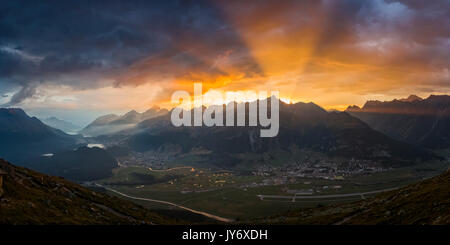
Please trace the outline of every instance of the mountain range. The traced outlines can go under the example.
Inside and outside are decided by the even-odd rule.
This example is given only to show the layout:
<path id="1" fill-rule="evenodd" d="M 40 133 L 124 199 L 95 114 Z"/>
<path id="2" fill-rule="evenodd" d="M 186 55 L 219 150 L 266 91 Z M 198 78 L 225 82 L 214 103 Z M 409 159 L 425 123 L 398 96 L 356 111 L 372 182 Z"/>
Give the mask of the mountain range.
<path id="1" fill-rule="evenodd" d="M 412 144 L 428 148 L 437 149 L 450 148 L 450 96 L 446 95 L 432 95 L 425 99 L 412 95 L 405 99 L 381 102 L 382 101 L 367 101 L 362 108 L 355 106 L 351 106 L 347 108 L 346 112 L 362 120 L 374 129 L 379 131 L 395 139 Z"/>
<path id="2" fill-rule="evenodd" d="M 180 159 L 187 157 L 190 165 L 193 161 L 223 168 L 234 168 L 243 164 L 254 167 L 279 162 L 295 161 L 304 156 L 304 150 L 335 159 L 361 159 L 373 164 L 381 164 L 391 167 L 404 166 L 435 157 L 427 148 L 438 149 L 448 147 L 449 125 L 449 96 L 431 96 L 425 99 L 414 96 L 387 102 L 369 101 L 361 108 L 352 105 L 344 112 L 328 112 L 314 103 L 303 103 L 287 104 L 280 101 L 280 127 L 278 137 L 260 138 L 260 127 L 174 127 L 170 119 L 170 111 L 154 108 L 142 113 L 131 111 L 123 116 L 109 115 L 98 118 L 84 130 L 99 135 L 88 139 L 108 146 L 106 150 L 96 147 L 86 147 L 86 139 L 68 134 L 45 124 L 35 117 L 28 116 L 23 110 L 15 108 L 0 109 L 0 157 L 34 170 L 14 166 L 0 159 L 0 170 L 3 182 L 0 193 L 0 223 L 15 224 L 119 224 L 166 223 L 170 220 L 134 204 L 92 191 L 59 177 L 54 177 L 35 172 L 35 170 L 77 181 L 90 181 L 109 177 L 113 169 L 119 167 L 114 154 L 124 149 L 128 152 L 145 152 L 154 151 L 165 154 L 173 154 Z M 346 224 L 383 223 L 448 223 L 448 216 L 439 216 L 448 205 L 448 172 L 443 175 L 400 190 L 387 193 L 355 205 L 339 206 L 338 210 L 348 210 L 335 215 L 307 215 L 324 210 L 304 211 L 288 220 L 276 218 L 273 223 L 293 223 L 307 221 L 313 223 L 329 222 Z M 247 123 L 250 104 L 258 101 L 244 103 Z M 323 212 L 330 214 L 334 210 L 328 209 Z M 413 207 L 408 205 L 415 202 L 419 203 Z M 34 210 L 44 210 L 37 215 Z"/>
<path id="3" fill-rule="evenodd" d="M 35 117 L 29 117 L 22 109 L 10 108 L 8 109 L 0 109 L 0 157 L 12 161 L 21 166 L 28 167 L 45 173 L 64 177 L 76 181 L 80 181 L 93 180 L 110 176 L 113 168 L 117 167 L 117 163 L 114 157 L 104 150 L 97 147 L 90 148 L 85 146 L 84 140 L 77 135 L 69 135 L 58 129 L 53 128 L 43 123 Z"/>
<path id="4" fill-rule="evenodd" d="M 70 149 L 76 145 L 77 139 L 76 137 L 69 135 L 58 129 L 53 128 L 44 124 L 38 118 L 28 116 L 22 109 L 14 108 L 0 108 L 0 157 L 16 162 L 20 163 L 27 159 L 58 151 Z"/>
<path id="5" fill-rule="evenodd" d="M 49 118 L 40 119 L 43 123 L 49 126 L 54 128 L 59 129 L 69 134 L 74 134 L 80 130 L 82 128 L 81 127 L 70 122 L 68 122 L 64 120 L 59 119 L 55 117 L 47 117 Z"/>
<path id="6" fill-rule="evenodd" d="M 305 103 L 287 104 L 280 101 L 280 127 L 278 136 L 271 138 L 259 138 L 259 127 L 176 127 L 171 124 L 170 113 L 157 117 L 145 120 L 133 127 L 102 138 L 108 142 L 113 142 L 139 152 L 153 151 L 176 150 L 179 155 L 194 154 L 199 151 L 207 152 L 203 156 L 207 162 L 224 167 L 231 167 L 252 155 L 257 158 L 250 160 L 257 164 L 265 163 L 260 157 L 268 152 L 270 158 L 281 152 L 284 158 L 292 159 L 295 149 L 308 149 L 332 157 L 338 157 L 362 159 L 368 159 L 379 162 L 388 162 L 392 165 L 410 164 L 413 159 L 431 157 L 426 152 L 414 146 L 390 138 L 381 133 L 370 128 L 367 124 L 345 112 L 328 112 L 313 103 Z M 244 106 L 248 112 L 249 103 Z"/>
<path id="7" fill-rule="evenodd" d="M 145 120 L 153 118 L 162 115 L 169 113 L 167 109 L 162 109 L 155 106 L 150 109 L 142 113 L 133 110 L 121 116 L 116 115 L 112 114 L 105 115 L 98 118 L 84 128 L 80 133 L 86 136 L 96 136 L 115 133 L 132 127 L 141 122 Z"/>
<path id="8" fill-rule="evenodd" d="M 108 115 L 99 117 L 82 131 L 102 135 L 91 139 L 109 146 L 117 146 L 128 151 L 140 152 L 157 151 L 166 155 L 172 154 L 176 159 L 194 157 L 201 162 L 224 168 L 246 165 L 256 167 L 266 163 L 282 162 L 294 162 L 303 156 L 298 152 L 304 150 L 317 153 L 329 158 L 368 160 L 375 164 L 387 164 L 391 166 L 402 166 L 433 157 L 424 147 L 433 148 L 449 148 L 450 126 L 448 112 L 450 96 L 431 96 L 425 100 L 412 95 L 409 98 L 387 102 L 369 101 L 361 108 L 354 106 L 350 107 L 344 112 L 328 112 L 314 103 L 303 103 L 287 104 L 280 101 L 280 127 L 278 137 L 264 138 L 259 137 L 260 127 L 176 127 L 172 125 L 169 111 L 155 107 L 143 113 L 131 111 L 122 116 Z M 0 156 L 23 166 L 78 181 L 89 180 L 110 175 L 112 169 L 117 164 L 114 159 L 116 151 L 99 149 L 94 150 L 81 148 L 87 141 L 79 136 L 69 135 L 60 130 L 46 125 L 34 117 L 30 117 L 21 109 L 9 108 L 0 110 Z M 249 101 L 245 105 L 248 123 Z M 34 165 L 22 165 L 32 158 Z"/>

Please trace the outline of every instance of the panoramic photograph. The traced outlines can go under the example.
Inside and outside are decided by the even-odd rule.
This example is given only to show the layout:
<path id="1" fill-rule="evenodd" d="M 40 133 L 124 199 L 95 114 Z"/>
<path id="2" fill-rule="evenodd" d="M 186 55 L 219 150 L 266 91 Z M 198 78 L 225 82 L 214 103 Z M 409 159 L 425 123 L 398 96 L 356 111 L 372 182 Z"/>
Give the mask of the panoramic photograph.
<path id="1" fill-rule="evenodd" d="M 156 229 L 178 241 L 195 240 L 211 243 L 239 240 L 274 240 L 272 229 L 286 229 L 292 236 L 304 226 L 326 229 L 331 226 L 450 225 L 450 0 L 393 0 L 203 1 L 172 0 L 160 1 L 14 1 L 0 1 L 0 223 L 6 227 L 46 225 L 72 227 L 112 226 L 135 227 L 150 232 Z"/>

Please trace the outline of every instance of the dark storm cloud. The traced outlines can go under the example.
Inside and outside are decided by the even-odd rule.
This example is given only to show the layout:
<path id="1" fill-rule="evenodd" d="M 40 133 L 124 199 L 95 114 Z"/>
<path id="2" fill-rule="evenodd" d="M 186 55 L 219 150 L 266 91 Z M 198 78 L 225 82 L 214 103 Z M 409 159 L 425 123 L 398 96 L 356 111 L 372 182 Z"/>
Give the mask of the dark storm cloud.
<path id="1" fill-rule="evenodd" d="M 242 53 L 248 52 L 238 38 L 221 18 L 217 10 L 202 1 L 26 1 L 9 1 L 0 5 L 0 79 L 7 83 L 23 87 L 16 97 L 21 98 L 25 95 L 31 95 L 34 90 L 27 90 L 28 84 L 45 83 L 60 84 L 82 89 L 102 86 L 97 81 L 101 78 L 114 80 L 117 75 L 122 73 L 132 64 L 148 57 L 159 57 L 170 62 L 149 68 L 154 72 L 163 70 L 168 73 L 184 73 L 186 69 L 198 69 L 213 70 L 210 60 L 229 49 L 238 50 Z M 166 64 L 170 67 L 178 67 L 178 71 L 165 68 Z M 116 84 L 123 84 L 129 81 L 116 81 Z M 247 59 L 245 63 L 253 62 Z M 14 103 L 20 99 L 10 101 Z"/>
<path id="2" fill-rule="evenodd" d="M 42 84 L 67 85 L 76 89 L 96 88 L 113 84 L 117 86 L 136 85 L 171 78 L 178 80 L 213 79 L 217 77 L 260 77 L 267 73 L 289 72 L 301 65 L 303 72 L 322 73 L 355 69 L 354 64 L 376 67 L 374 74 L 362 74 L 366 77 L 384 76 L 404 86 L 411 80 L 401 80 L 412 71 L 422 71 L 422 79 L 429 77 L 429 86 L 449 86 L 448 76 L 450 41 L 450 3 L 446 0 L 427 1 L 413 0 L 382 0 L 362 1 L 358 0 L 252 1 L 175 1 L 4 1 L 0 6 L 0 92 L 18 91 L 11 99 L 10 104 L 18 103 L 33 95 Z M 311 56 L 295 60 L 289 55 L 297 50 L 299 55 Z M 318 87 L 332 86 L 326 82 Z M 308 59 L 304 66 L 300 59 Z M 333 67 L 329 64 L 338 64 L 343 66 Z M 369 90 L 380 85 L 374 83 Z M 303 49 L 312 51 L 299 52 Z"/>
<path id="3" fill-rule="evenodd" d="M 7 107 L 15 105 L 34 95 L 36 92 L 36 84 L 25 84 L 19 92 L 15 93 L 12 97 L 9 102 L 1 106 Z M 7 96 L 2 96 L 5 97 L 9 97 Z"/>
<path id="4" fill-rule="evenodd" d="M 359 1 L 357 0 L 345 0 L 341 1 L 322 1 L 327 3 L 324 9 L 328 13 L 325 19 L 325 26 L 317 46 L 317 50 L 329 51 L 339 46 L 350 46 L 357 43 L 362 38 L 373 39 L 375 42 L 377 37 L 390 38 L 397 38 L 405 44 L 412 43 L 416 43 L 426 45 L 431 48 L 442 48 L 440 42 L 445 41 L 450 37 L 450 1 L 446 0 L 427 1 L 415 0 L 396 1 L 386 0 Z M 429 53 L 430 58 L 436 55 Z"/>

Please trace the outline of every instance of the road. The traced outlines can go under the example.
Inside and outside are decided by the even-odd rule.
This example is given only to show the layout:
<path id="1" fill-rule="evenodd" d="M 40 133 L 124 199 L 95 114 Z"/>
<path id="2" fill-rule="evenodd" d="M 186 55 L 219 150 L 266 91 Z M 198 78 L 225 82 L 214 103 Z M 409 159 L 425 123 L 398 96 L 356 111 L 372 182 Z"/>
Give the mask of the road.
<path id="1" fill-rule="evenodd" d="M 182 167 L 176 167 L 168 169 L 157 170 L 151 169 L 153 168 L 147 168 L 151 171 L 156 172 L 164 172 L 180 169 L 188 169 L 186 168 L 192 169 L 192 167 L 186 166 Z"/>
<path id="2" fill-rule="evenodd" d="M 264 198 L 285 199 L 291 199 L 294 201 L 297 199 L 321 199 L 340 198 L 345 197 L 360 196 L 364 199 L 364 195 L 368 195 L 373 194 L 384 192 L 398 189 L 400 187 L 394 187 L 396 188 L 391 188 L 380 190 L 367 192 L 353 193 L 344 194 L 326 195 L 321 195 L 301 196 L 293 196 L 273 195 L 257 195 L 257 197 L 259 197 L 262 201 Z"/>
<path id="3" fill-rule="evenodd" d="M 136 197 L 131 196 L 113 189 L 102 185 L 97 183 L 94 184 L 96 185 L 110 191 L 125 197 L 136 200 L 146 201 L 159 203 L 163 204 L 177 207 L 188 211 L 194 213 L 219 221 L 224 222 L 233 222 L 233 220 L 231 219 L 225 218 L 211 214 L 201 211 L 196 210 L 176 204 L 171 202 L 153 199 L 144 198 Z"/>

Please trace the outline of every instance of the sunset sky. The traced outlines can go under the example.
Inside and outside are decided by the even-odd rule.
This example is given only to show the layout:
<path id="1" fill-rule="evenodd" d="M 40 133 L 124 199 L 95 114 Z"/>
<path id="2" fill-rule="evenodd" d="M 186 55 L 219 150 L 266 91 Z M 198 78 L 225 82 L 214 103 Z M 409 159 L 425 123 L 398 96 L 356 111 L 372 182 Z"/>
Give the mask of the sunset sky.
<path id="1" fill-rule="evenodd" d="M 425 97 L 431 94 L 449 94 L 450 87 L 450 0 L 424 1 L 414 0 L 396 1 L 384 0 L 362 1 L 307 0 L 302 1 L 165 1 L 35 1 L 5 1 L 0 4 L 0 107 L 20 107 L 35 115 L 43 117 L 55 115 L 82 125 L 105 113 L 121 113 L 133 109 L 143 111 L 154 105 L 170 108 L 171 92 L 182 89 L 193 92 L 193 82 L 203 82 L 204 91 L 243 91 L 278 90 L 283 100 L 313 102 L 327 109 L 343 109 L 351 104 L 361 105 L 367 100 L 389 100 L 414 94 Z"/>

